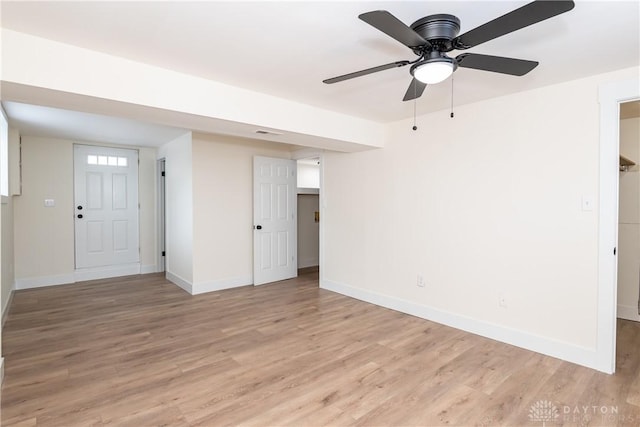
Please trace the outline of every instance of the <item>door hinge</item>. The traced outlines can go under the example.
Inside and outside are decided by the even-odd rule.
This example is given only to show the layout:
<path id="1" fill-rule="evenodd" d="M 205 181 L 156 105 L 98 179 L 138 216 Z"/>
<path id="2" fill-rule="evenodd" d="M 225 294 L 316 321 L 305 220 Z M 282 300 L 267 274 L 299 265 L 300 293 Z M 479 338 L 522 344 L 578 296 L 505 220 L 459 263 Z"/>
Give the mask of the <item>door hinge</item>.
<path id="1" fill-rule="evenodd" d="M 617 249 L 616 251 L 616 247 L 614 247 L 613 250 L 613 255 L 616 255 Z"/>
<path id="2" fill-rule="evenodd" d="M 162 177 L 166 176 L 165 175 L 165 171 L 162 171 L 161 174 Z"/>
<path id="3" fill-rule="evenodd" d="M 162 255 L 163 257 L 166 256 L 165 253 L 165 251 L 162 251 Z"/>

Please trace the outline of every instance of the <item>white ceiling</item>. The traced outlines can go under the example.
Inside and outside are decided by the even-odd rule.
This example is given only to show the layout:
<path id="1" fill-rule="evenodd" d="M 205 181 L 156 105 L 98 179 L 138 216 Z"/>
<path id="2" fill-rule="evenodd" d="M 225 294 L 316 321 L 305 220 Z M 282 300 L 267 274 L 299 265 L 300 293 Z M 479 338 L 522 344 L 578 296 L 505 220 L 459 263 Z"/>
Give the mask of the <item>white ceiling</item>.
<path id="1" fill-rule="evenodd" d="M 147 123 L 129 119 L 67 110 L 12 102 L 3 102 L 2 105 L 14 128 L 20 129 L 23 134 L 33 136 L 44 136 L 84 141 L 139 146 L 160 146 L 184 134 L 187 130 Z"/>
<path id="2" fill-rule="evenodd" d="M 290 2 L 272 1 L 248 2 L 68 2 L 64 1 L 26 2 L 1 1 L 3 27 L 195 75 L 375 121 L 386 122 L 412 117 L 414 104 L 401 101 L 410 80 L 409 67 L 399 68 L 331 85 L 322 84 L 323 79 L 398 60 L 414 59 L 414 55 L 405 47 L 357 18 L 360 13 L 380 9 L 388 10 L 407 24 L 429 14 L 450 13 L 460 17 L 462 33 L 523 5 L 529 1 L 401 1 L 385 2 L 359 1 Z M 540 61 L 540 65 L 524 78 L 460 68 L 455 72 L 455 104 L 459 105 L 640 64 L 640 1 L 578 1 L 572 11 L 473 48 L 467 51 Z M 418 114 L 450 108 L 451 85 L 447 82 L 429 86 L 417 103 Z"/>

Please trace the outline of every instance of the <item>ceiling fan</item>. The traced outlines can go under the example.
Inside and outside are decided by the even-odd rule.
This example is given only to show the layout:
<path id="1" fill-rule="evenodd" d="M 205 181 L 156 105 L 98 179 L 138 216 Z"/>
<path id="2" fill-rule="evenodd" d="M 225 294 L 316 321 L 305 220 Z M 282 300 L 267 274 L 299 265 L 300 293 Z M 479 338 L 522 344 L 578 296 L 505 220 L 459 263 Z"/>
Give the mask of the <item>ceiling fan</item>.
<path id="1" fill-rule="evenodd" d="M 537 66 L 539 62 L 512 58 L 470 53 L 463 53 L 453 58 L 445 54 L 453 50 L 465 50 L 504 35 L 571 10 L 574 6 L 574 1 L 560 1 L 538 0 L 523 6 L 458 36 L 460 21 L 457 17 L 449 14 L 437 14 L 424 17 L 407 26 L 388 11 L 380 10 L 360 14 L 359 18 L 408 47 L 419 57 L 413 61 L 398 61 L 324 80 L 324 83 L 331 84 L 385 70 L 410 65 L 411 82 L 402 101 L 412 100 L 420 97 L 428 84 L 438 83 L 446 79 L 459 67 L 469 68 L 519 76 L 526 74 Z"/>

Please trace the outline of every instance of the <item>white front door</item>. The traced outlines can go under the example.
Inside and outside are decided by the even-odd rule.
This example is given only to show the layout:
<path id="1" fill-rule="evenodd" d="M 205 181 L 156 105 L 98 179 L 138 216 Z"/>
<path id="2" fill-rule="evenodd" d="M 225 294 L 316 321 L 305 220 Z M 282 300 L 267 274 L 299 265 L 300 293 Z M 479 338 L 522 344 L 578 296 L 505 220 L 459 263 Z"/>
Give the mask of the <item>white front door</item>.
<path id="1" fill-rule="evenodd" d="M 75 257 L 76 269 L 81 269 L 111 266 L 120 266 L 139 262 L 138 162 L 138 152 L 134 150 L 94 146 L 74 145 L 75 241 Z"/>
<path id="2" fill-rule="evenodd" d="M 297 276 L 297 201 L 296 162 L 292 160 L 262 157 L 254 157 L 254 285 L 258 285 L 291 278 Z"/>

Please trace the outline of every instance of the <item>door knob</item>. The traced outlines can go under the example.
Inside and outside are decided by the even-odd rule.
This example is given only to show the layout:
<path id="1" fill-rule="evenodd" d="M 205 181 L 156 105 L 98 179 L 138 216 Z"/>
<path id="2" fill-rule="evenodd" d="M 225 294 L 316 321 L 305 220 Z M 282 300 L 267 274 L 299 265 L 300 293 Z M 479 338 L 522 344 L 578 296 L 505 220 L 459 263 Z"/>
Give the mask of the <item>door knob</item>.
<path id="1" fill-rule="evenodd" d="M 262 228 L 262 226 L 261 225 L 257 225 L 255 228 L 258 230 L 261 230 Z"/>
<path id="2" fill-rule="evenodd" d="M 77 208 L 78 210 L 82 210 L 84 208 L 80 205 L 78 205 Z"/>
<path id="3" fill-rule="evenodd" d="M 77 217 L 77 218 L 82 219 L 83 217 L 83 215 L 82 214 L 78 214 Z"/>

